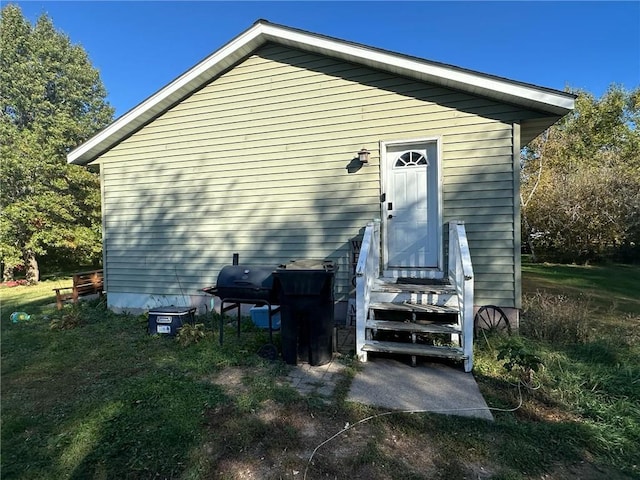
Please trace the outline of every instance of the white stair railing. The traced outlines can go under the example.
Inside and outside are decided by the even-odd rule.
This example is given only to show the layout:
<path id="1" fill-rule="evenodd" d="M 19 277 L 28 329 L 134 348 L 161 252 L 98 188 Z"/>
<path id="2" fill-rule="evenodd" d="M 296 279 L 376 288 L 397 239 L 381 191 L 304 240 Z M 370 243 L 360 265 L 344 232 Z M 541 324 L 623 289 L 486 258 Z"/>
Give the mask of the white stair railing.
<path id="1" fill-rule="evenodd" d="M 356 353 L 358 360 L 367 362 L 367 354 L 363 349 L 365 342 L 365 338 L 366 324 L 370 302 L 372 288 L 380 273 L 380 222 L 372 222 L 366 225 L 356 269 Z"/>
<path id="2" fill-rule="evenodd" d="M 465 356 L 464 367 L 466 372 L 470 372 L 473 367 L 474 305 L 474 275 L 464 222 L 460 221 L 450 221 L 449 226 L 449 247 L 448 268 L 449 280 L 456 290 L 460 311 L 459 315 L 462 331 L 462 349 Z"/>

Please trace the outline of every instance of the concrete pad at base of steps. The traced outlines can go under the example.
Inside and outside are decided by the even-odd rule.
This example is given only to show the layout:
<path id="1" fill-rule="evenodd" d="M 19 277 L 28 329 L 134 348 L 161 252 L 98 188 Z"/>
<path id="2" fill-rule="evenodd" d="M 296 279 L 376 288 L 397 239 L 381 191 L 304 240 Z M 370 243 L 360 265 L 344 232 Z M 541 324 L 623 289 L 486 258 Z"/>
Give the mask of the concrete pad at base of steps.
<path id="1" fill-rule="evenodd" d="M 443 364 L 431 363 L 418 364 L 415 368 L 397 360 L 386 358 L 370 358 L 353 380 L 347 400 L 396 411 L 413 410 L 423 410 L 436 413 L 480 418 L 493 421 L 493 417 L 484 399 L 472 374 Z"/>

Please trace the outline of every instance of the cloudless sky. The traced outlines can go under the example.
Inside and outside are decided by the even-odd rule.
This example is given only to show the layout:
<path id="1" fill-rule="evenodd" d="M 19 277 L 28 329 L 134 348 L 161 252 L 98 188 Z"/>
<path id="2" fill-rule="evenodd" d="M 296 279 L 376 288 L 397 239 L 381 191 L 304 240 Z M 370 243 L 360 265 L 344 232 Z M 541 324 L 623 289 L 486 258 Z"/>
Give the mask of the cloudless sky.
<path id="1" fill-rule="evenodd" d="M 342 39 L 560 90 L 566 87 L 585 89 L 599 98 L 613 82 L 631 90 L 640 85 L 640 2 L 551 2 L 547 1 L 527 2 L 426 2 L 360 1 L 356 2 L 142 1 L 33 1 L 11 1 L 19 6 L 27 19 L 34 23 L 43 12 L 51 17 L 56 28 L 69 36 L 73 44 L 83 45 L 95 67 L 99 69 L 108 94 L 108 100 L 116 109 L 116 116 L 122 115 L 248 28 L 260 17 L 276 23 Z"/>

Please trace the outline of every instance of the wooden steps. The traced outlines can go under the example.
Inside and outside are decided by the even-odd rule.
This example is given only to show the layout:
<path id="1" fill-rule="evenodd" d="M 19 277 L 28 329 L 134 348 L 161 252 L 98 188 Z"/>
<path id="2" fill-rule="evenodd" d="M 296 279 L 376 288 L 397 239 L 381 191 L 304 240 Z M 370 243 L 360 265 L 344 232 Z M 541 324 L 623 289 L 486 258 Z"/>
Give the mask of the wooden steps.
<path id="1" fill-rule="evenodd" d="M 451 285 L 445 284 L 434 285 L 399 283 L 389 283 L 381 281 L 375 291 L 382 292 L 396 292 L 419 293 L 449 294 L 455 294 L 455 291 Z"/>
<path id="2" fill-rule="evenodd" d="M 419 333 L 450 334 L 460 334 L 462 329 L 456 324 L 426 323 L 403 322 L 395 321 L 373 320 L 367 320 L 366 327 L 372 330 L 382 330 L 395 331 L 409 333 Z"/>
<path id="3" fill-rule="evenodd" d="M 370 304 L 370 309 L 375 310 L 379 310 L 396 311 L 414 313 L 423 313 L 446 314 L 458 314 L 459 309 L 452 307 L 435 305 L 425 304 L 418 304 L 407 302 L 398 303 L 392 302 L 378 302 Z"/>
<path id="4" fill-rule="evenodd" d="M 445 358 L 457 360 L 464 360 L 467 358 L 462 352 L 461 348 L 442 346 L 435 346 L 407 343 L 370 340 L 365 343 L 363 349 L 368 352 L 373 352 L 397 354 L 402 354 L 414 356 L 419 356 Z"/>
<path id="5" fill-rule="evenodd" d="M 459 317 L 458 298 L 452 286 L 444 283 L 413 283 L 409 282 L 397 283 L 379 278 L 371 293 L 371 300 L 365 326 L 365 342 L 362 349 L 366 352 L 375 352 L 388 354 L 409 355 L 414 366 L 418 357 L 427 357 L 444 358 L 462 361 L 467 359 L 459 345 L 462 332 Z"/>

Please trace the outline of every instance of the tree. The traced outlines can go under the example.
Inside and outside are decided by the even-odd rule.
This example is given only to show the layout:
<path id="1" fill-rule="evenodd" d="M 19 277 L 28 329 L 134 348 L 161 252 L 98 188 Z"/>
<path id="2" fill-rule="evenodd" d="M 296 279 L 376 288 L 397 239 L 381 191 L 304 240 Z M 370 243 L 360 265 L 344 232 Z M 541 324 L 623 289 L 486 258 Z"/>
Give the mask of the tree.
<path id="1" fill-rule="evenodd" d="M 66 153 L 109 123 L 113 116 L 113 110 L 106 101 L 106 92 L 99 76 L 82 47 L 72 44 L 67 36 L 55 30 L 51 19 L 43 14 L 33 26 L 23 16 L 18 6 L 8 5 L 0 11 L 0 39 L 2 46 L 0 61 L 0 206 L 0 248 L 5 277 L 11 276 L 15 268 L 25 268 L 28 280 L 37 281 L 39 276 L 39 258 L 58 254 L 81 261 L 94 261 L 101 250 L 99 178 L 96 171 L 66 164 Z"/>
<path id="2" fill-rule="evenodd" d="M 640 253 L 640 133 L 638 129 L 640 118 L 640 88 L 630 92 L 613 84 L 600 100 L 585 92 L 577 92 L 576 107 L 574 111 L 533 141 L 523 153 L 521 160 L 523 223 L 523 241 L 528 244 L 536 256 L 546 259 L 575 262 L 582 262 L 613 257 L 624 260 L 638 260 Z"/>

